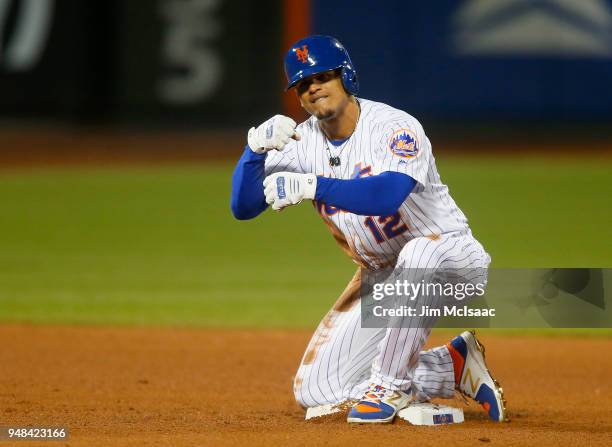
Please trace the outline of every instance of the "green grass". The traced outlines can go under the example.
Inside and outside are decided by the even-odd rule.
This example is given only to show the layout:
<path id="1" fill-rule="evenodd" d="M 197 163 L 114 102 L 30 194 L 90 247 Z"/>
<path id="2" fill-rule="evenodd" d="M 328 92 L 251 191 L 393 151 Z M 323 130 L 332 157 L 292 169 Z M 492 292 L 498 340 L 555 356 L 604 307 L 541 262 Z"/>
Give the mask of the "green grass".
<path id="1" fill-rule="evenodd" d="M 612 186 L 610 177 L 612 159 L 597 160 L 576 158 L 572 160 L 536 159 L 476 159 L 468 157 L 464 159 L 449 160 L 441 163 L 443 178 L 450 186 L 451 192 L 468 217 L 474 233 L 492 255 L 493 267 L 612 267 L 612 209 L 610 205 Z"/>
<path id="2" fill-rule="evenodd" d="M 49 323 L 237 326 L 260 327 L 313 327 L 344 287 L 356 267 L 337 247 L 311 205 L 303 204 L 278 214 L 268 211 L 254 221 L 236 222 L 228 211 L 231 165 L 57 169 L 0 173 L 0 321 Z M 440 170 L 458 204 L 467 213 L 475 235 L 491 253 L 495 267 L 580 266 L 611 267 L 612 213 L 609 204 L 612 189 L 609 178 L 610 162 L 598 160 L 490 159 L 471 157 L 439 157 Z"/>

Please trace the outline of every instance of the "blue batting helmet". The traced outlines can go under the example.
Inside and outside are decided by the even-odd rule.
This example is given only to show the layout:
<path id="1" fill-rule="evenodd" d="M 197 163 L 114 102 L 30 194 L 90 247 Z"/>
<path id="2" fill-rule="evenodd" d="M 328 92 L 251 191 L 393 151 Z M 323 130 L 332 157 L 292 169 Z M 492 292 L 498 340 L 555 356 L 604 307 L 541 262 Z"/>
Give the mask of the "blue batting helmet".
<path id="1" fill-rule="evenodd" d="M 293 87 L 301 80 L 312 75 L 340 68 L 342 71 L 341 77 L 344 88 L 352 95 L 356 95 L 359 89 L 359 85 L 356 72 L 348 53 L 341 43 L 333 37 L 320 35 L 313 35 L 305 38 L 295 43 L 287 53 L 285 60 L 285 70 L 288 81 L 287 90 Z"/>

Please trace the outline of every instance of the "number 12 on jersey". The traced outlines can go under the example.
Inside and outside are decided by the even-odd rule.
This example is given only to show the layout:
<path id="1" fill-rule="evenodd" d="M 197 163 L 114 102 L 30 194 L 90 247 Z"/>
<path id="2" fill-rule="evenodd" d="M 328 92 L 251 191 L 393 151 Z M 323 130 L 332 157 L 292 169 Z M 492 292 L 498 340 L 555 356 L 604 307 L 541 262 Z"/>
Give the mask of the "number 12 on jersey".
<path id="1" fill-rule="evenodd" d="M 382 227 L 379 227 L 376 222 L 374 217 L 370 216 L 366 218 L 364 222 L 371 232 L 378 243 L 381 243 L 385 241 L 385 235 L 387 240 L 389 240 L 404 233 L 409 228 L 401 220 L 400 212 L 396 212 L 395 214 L 387 216 L 381 216 L 376 219 Z"/>

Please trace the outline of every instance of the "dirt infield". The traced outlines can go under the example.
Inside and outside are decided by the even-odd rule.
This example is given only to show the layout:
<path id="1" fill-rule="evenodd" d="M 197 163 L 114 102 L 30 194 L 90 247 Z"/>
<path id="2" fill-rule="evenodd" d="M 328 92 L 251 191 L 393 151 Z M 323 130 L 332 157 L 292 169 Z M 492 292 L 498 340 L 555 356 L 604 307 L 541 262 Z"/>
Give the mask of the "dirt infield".
<path id="1" fill-rule="evenodd" d="M 310 334 L 305 331 L 290 331 L 73 327 L 51 327 L 4 325 L 0 327 L 0 425 L 64 425 L 70 429 L 70 441 L 42 445 L 187 445 L 191 446 L 260 445 L 436 445 L 609 445 L 612 433 L 612 339 L 531 338 L 484 336 L 489 364 L 506 390 L 511 422 L 503 424 L 490 423 L 478 406 L 466 407 L 466 423 L 450 427 L 414 427 L 400 420 L 389 426 L 350 426 L 340 417 L 310 422 L 303 421 L 303 412 L 294 402 L 291 390 L 291 379 Z M 436 336 L 431 343 L 446 341 Z"/>

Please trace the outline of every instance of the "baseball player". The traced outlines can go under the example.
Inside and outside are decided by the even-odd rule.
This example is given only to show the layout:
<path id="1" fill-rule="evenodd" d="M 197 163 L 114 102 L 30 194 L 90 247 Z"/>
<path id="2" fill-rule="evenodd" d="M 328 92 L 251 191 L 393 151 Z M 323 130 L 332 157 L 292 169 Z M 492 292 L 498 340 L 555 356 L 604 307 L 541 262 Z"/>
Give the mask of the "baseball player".
<path id="1" fill-rule="evenodd" d="M 483 406 L 492 420 L 503 421 L 506 417 L 502 390 L 489 372 L 484 360 L 484 350 L 472 332 L 464 332 L 445 345 L 421 352 L 431 330 L 418 327 L 362 328 L 360 298 L 361 269 L 374 272 L 387 267 L 430 270 L 478 268 L 485 272 L 491 259 L 479 242 L 473 237 L 464 214 L 457 206 L 439 177 L 430 143 L 420 123 L 407 113 L 384 104 L 356 97 L 359 87 L 356 71 L 345 48 L 333 36 L 309 36 L 295 43 L 285 57 L 285 68 L 289 89 L 295 90 L 302 106 L 312 116 L 298 126 L 290 117 L 276 115 L 248 132 L 246 148 L 233 173 L 231 208 L 236 219 L 252 219 L 269 207 L 277 211 L 310 200 L 341 247 L 360 267 L 337 301 L 319 325 L 307 348 L 294 381 L 294 395 L 304 409 L 354 402 L 346 419 L 351 423 L 388 423 L 412 400 L 427 401 L 433 398 L 451 398 L 457 390 L 471 397 Z"/>

